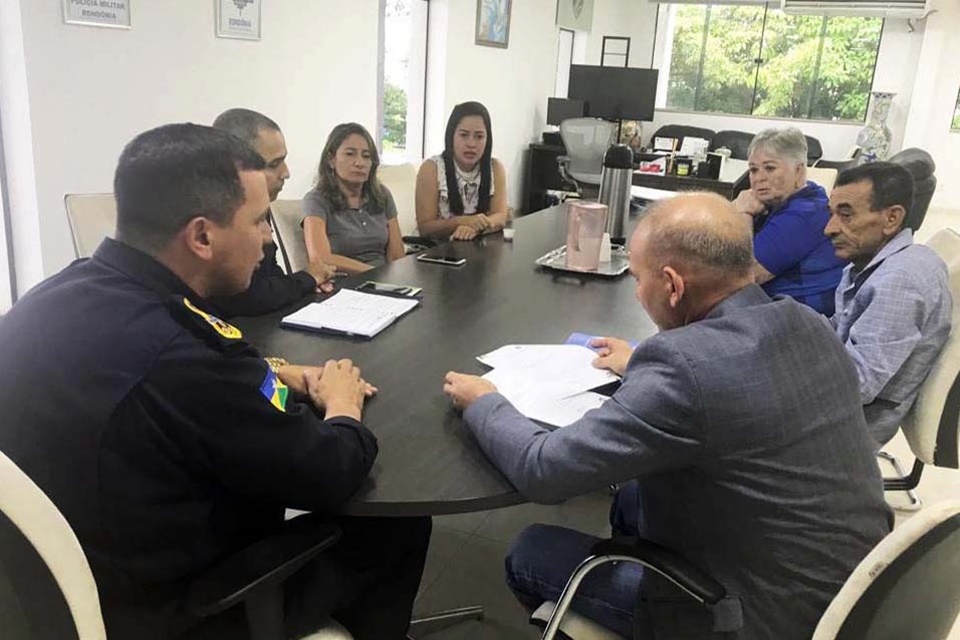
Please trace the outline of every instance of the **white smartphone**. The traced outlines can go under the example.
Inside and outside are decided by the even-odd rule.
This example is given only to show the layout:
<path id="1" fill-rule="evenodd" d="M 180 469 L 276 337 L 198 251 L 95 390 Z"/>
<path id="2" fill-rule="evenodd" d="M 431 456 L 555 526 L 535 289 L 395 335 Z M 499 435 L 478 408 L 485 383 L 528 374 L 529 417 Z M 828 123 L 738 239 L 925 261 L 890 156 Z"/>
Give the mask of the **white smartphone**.
<path id="1" fill-rule="evenodd" d="M 417 261 L 453 266 L 459 266 L 465 264 L 466 260 L 465 258 L 448 257 L 439 255 L 422 254 L 417 256 Z"/>

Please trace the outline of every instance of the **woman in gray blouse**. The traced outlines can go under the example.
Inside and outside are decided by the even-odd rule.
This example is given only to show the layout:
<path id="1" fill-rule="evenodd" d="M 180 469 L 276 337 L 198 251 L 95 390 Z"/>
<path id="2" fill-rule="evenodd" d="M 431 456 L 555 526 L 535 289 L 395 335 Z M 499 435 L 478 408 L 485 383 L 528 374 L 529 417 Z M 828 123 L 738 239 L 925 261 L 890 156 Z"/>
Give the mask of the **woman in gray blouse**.
<path id="1" fill-rule="evenodd" d="M 364 127 L 354 122 L 336 126 L 329 135 L 320 160 L 316 186 L 303 197 L 304 215 L 303 227 L 307 252 L 311 261 L 321 261 L 347 273 L 360 273 L 402 257 L 405 253 L 393 198 L 389 190 L 378 181 L 376 174 L 380 159 L 373 139 Z"/>
<path id="2" fill-rule="evenodd" d="M 442 154 L 430 158 L 423 162 L 418 173 L 416 188 L 416 215 L 420 235 L 435 238 L 462 240 L 471 240 L 479 234 L 502 229 L 507 221 L 507 191 L 505 171 L 501 163 L 492 156 L 492 131 L 489 113 L 483 105 L 477 102 L 466 102 L 455 106 L 448 121 L 445 136 L 445 148 Z"/>

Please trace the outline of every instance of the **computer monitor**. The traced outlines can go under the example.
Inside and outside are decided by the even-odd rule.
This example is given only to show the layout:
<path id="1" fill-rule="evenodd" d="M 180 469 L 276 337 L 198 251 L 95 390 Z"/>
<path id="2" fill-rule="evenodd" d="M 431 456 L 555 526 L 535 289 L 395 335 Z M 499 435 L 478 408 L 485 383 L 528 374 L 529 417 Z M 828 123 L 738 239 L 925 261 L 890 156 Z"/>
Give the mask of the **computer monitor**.
<path id="1" fill-rule="evenodd" d="M 562 121 L 568 119 L 582 117 L 586 114 L 584 101 L 564 98 L 556 98 L 552 97 L 548 99 L 547 119 L 546 124 L 559 126 Z"/>
<path id="2" fill-rule="evenodd" d="M 581 100 L 586 103 L 588 116 L 616 120 L 632 120 L 653 121 L 658 78 L 658 69 L 647 69 L 582 65 L 571 65 L 569 78 L 568 95 L 570 99 Z"/>

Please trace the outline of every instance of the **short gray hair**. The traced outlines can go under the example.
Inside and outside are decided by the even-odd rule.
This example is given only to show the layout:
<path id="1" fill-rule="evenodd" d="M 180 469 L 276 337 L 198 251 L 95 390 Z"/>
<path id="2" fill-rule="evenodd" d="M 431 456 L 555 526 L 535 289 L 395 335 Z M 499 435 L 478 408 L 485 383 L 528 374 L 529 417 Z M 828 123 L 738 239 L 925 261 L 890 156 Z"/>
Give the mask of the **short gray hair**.
<path id="1" fill-rule="evenodd" d="M 243 108 L 233 108 L 224 112 L 217 117 L 212 126 L 217 129 L 227 132 L 239 138 L 251 146 L 255 146 L 261 130 L 280 131 L 278 124 L 268 117 L 258 112 Z"/>
<path id="2" fill-rule="evenodd" d="M 748 148 L 748 159 L 757 149 L 762 149 L 776 158 L 800 165 L 806 166 L 807 162 L 808 146 L 805 136 L 798 128 L 792 127 L 782 129 L 770 128 L 760 131 L 753 139 Z"/>

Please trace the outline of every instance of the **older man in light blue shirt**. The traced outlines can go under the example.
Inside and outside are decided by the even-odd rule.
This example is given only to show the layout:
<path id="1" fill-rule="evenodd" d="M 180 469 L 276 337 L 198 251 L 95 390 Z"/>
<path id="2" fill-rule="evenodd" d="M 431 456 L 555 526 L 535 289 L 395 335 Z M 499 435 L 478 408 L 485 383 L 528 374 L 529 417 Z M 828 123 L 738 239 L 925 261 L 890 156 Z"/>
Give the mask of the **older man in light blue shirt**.
<path id="1" fill-rule="evenodd" d="M 898 164 L 880 162 L 864 165 L 841 173 L 830 196 L 831 217 L 824 231 L 831 239 L 837 256 L 851 262 L 845 269 L 836 293 L 836 311 L 831 321 L 857 368 L 866 423 L 873 437 L 881 446 L 895 435 L 903 418 L 916 400 L 920 387 L 938 356 L 951 330 L 952 301 L 946 264 L 929 247 L 913 243 L 912 230 L 902 228 L 906 213 L 913 204 L 913 180 L 909 172 Z"/>

